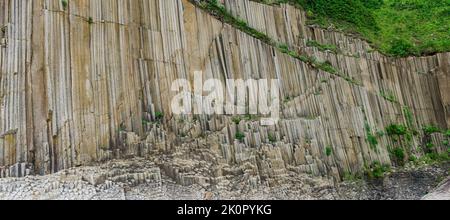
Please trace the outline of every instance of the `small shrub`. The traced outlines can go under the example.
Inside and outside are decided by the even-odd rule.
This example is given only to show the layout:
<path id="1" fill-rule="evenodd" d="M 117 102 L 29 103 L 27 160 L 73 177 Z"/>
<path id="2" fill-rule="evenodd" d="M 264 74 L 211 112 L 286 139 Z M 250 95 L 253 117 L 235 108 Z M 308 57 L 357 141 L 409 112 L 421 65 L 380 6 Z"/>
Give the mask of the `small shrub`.
<path id="1" fill-rule="evenodd" d="M 386 128 L 386 131 L 389 136 L 393 136 L 395 135 L 399 136 L 403 136 L 407 134 L 408 130 L 406 126 L 403 125 L 393 124 Z"/>
<path id="2" fill-rule="evenodd" d="M 338 70 L 333 67 L 330 61 L 321 62 L 317 61 L 313 61 L 314 64 L 316 68 L 317 68 L 324 71 L 329 73 L 336 74 L 338 73 Z M 348 81 L 351 81 L 349 80 L 345 79 Z"/>
<path id="3" fill-rule="evenodd" d="M 405 158 L 405 153 L 403 148 L 397 148 L 399 147 L 395 148 L 394 148 L 391 153 L 392 153 L 392 154 L 395 158 L 398 163 L 402 164 Z"/>
<path id="4" fill-rule="evenodd" d="M 418 160 L 416 156 L 415 155 L 411 155 L 408 160 L 411 162 L 416 162 Z"/>
<path id="5" fill-rule="evenodd" d="M 68 0 L 61 0 L 61 4 L 63 8 L 63 10 L 66 10 L 68 6 Z"/>
<path id="6" fill-rule="evenodd" d="M 372 132 L 372 130 L 368 122 L 366 122 L 365 125 L 365 127 L 367 138 L 366 140 L 373 149 L 375 149 L 379 143 L 377 137 L 378 136 L 375 136 Z"/>
<path id="7" fill-rule="evenodd" d="M 387 172 L 390 172 L 390 166 L 386 165 L 382 165 L 380 162 L 376 161 L 370 167 L 366 169 L 366 173 L 369 179 L 379 179 L 384 178 L 384 177 Z"/>
<path id="8" fill-rule="evenodd" d="M 285 98 L 284 102 L 287 103 L 293 100 L 292 98 L 288 96 L 288 97 Z"/>
<path id="9" fill-rule="evenodd" d="M 382 137 L 386 134 L 382 131 L 377 131 L 376 134 L 378 137 Z"/>
<path id="10" fill-rule="evenodd" d="M 379 142 L 378 143 L 377 137 L 372 134 L 368 134 L 367 140 L 371 147 L 373 148 L 377 146 Z"/>
<path id="11" fill-rule="evenodd" d="M 155 112 L 155 119 L 159 121 L 163 120 L 164 116 L 164 113 L 160 112 Z"/>
<path id="12" fill-rule="evenodd" d="M 236 124 L 236 125 L 240 124 L 240 123 L 242 120 L 243 119 L 239 116 L 234 117 L 232 118 L 232 122 Z"/>
<path id="13" fill-rule="evenodd" d="M 430 135 L 432 134 L 442 132 L 440 131 L 442 130 L 437 127 L 433 125 L 429 125 L 431 126 L 427 126 L 423 128 L 423 132 L 424 131 L 426 135 Z"/>
<path id="14" fill-rule="evenodd" d="M 332 155 L 333 151 L 332 147 L 328 146 L 326 149 L 326 155 L 329 157 Z"/>
<path id="15" fill-rule="evenodd" d="M 290 52 L 289 46 L 288 45 L 284 43 L 280 43 L 278 46 L 278 47 L 282 53 L 286 53 L 286 54 Z"/>
<path id="16" fill-rule="evenodd" d="M 237 132 L 235 137 L 237 141 L 238 140 L 242 142 L 245 138 L 245 134 L 241 132 Z"/>
<path id="17" fill-rule="evenodd" d="M 413 127 L 414 123 L 413 114 L 410 108 L 408 107 L 404 107 L 403 110 L 404 115 L 407 122 L 408 127 L 411 128 Z"/>
<path id="18" fill-rule="evenodd" d="M 276 141 L 276 137 L 274 135 L 270 134 L 269 133 L 268 138 L 271 143 L 275 143 Z"/>

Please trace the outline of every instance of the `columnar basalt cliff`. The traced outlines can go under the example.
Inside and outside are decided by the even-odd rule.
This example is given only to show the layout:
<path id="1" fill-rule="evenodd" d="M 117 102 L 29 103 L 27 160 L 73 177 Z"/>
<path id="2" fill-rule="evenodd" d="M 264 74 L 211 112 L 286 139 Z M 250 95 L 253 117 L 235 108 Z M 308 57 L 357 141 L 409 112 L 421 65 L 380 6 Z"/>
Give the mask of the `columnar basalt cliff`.
<path id="1" fill-rule="evenodd" d="M 52 173 L 63 169 L 111 159 L 132 156 L 167 155 L 155 162 L 169 175 L 184 185 L 213 181 L 218 182 L 223 176 L 238 175 L 249 177 L 248 182 L 254 184 L 291 173 L 307 173 L 315 175 L 329 175 L 339 179 L 347 173 L 359 173 L 375 162 L 390 165 L 401 163 L 392 153 L 392 148 L 404 149 L 407 158 L 413 155 L 419 157 L 430 152 L 438 154 L 447 153 L 448 136 L 443 132 L 426 132 L 422 128 L 432 125 L 446 131 L 450 126 L 450 53 L 444 53 L 426 57 L 392 58 L 376 52 L 363 40 L 335 31 L 307 25 L 307 18 L 303 11 L 288 5 L 272 6 L 246 0 L 226 0 L 222 2 L 232 15 L 246 21 L 251 27 L 264 33 L 275 41 L 284 44 L 297 53 L 307 55 L 332 66 L 339 74 L 328 72 L 247 34 L 196 6 L 196 1 L 178 0 L 2 0 L 0 4 L 1 45 L 0 50 L 0 172 L 2 177 Z M 174 116 L 171 110 L 171 102 L 176 93 L 171 90 L 172 81 L 182 78 L 193 82 L 195 71 L 203 71 L 203 79 L 279 79 L 282 98 L 282 119 L 274 126 L 263 126 L 254 118 L 242 115 L 237 121 L 235 116 Z M 391 125 L 403 125 L 408 130 L 403 134 L 381 134 Z M 335 45 L 336 50 L 323 50 L 317 45 Z"/>

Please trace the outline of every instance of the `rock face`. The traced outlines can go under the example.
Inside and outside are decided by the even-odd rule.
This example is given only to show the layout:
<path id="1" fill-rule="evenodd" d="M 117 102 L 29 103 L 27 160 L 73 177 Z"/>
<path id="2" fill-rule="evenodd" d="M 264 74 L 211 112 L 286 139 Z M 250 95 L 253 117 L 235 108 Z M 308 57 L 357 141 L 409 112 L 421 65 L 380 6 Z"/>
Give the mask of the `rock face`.
<path id="1" fill-rule="evenodd" d="M 346 200 L 358 199 L 363 200 L 387 199 L 416 200 L 421 198 L 436 186 L 438 179 L 446 175 L 447 166 L 435 166 L 410 170 L 399 171 L 388 176 L 382 181 L 367 182 L 361 181 L 354 182 L 334 183 L 332 179 L 317 177 L 312 177 L 305 174 L 299 174 L 279 178 L 277 185 L 272 186 L 260 185 L 255 188 L 240 179 L 228 182 L 224 179 L 220 184 L 207 186 L 197 184 L 186 186 L 180 185 L 169 177 L 152 162 L 143 158 L 136 158 L 124 160 L 112 160 L 99 165 L 73 168 L 45 176 L 29 176 L 22 178 L 0 178 L 0 200 L 134 200 L 178 199 L 189 200 L 204 200 L 217 199 L 234 200 L 245 199 L 249 200 L 258 199 L 272 200 L 277 199 L 285 199 L 290 200 L 297 199 L 310 200 L 321 199 L 329 200 L 333 199 Z M 448 186 L 443 185 L 435 192 L 427 196 L 427 199 L 448 198 Z"/>
<path id="2" fill-rule="evenodd" d="M 393 146 L 408 149 L 407 155 L 423 156 L 426 144 L 432 144 L 434 153 L 447 152 L 448 136 L 438 133 L 424 135 L 422 126 L 434 125 L 447 130 L 450 125 L 450 53 L 445 53 L 427 57 L 391 58 L 374 51 L 366 42 L 345 34 L 308 25 L 304 12 L 288 5 L 270 6 L 245 0 L 226 0 L 222 2 L 233 15 L 247 21 L 250 26 L 304 54 L 328 62 L 343 74 L 335 75 L 316 68 L 290 56 L 218 20 L 187 0 L 77 0 L 65 4 L 59 0 L 0 0 L 0 86 L 0 177 L 51 173 L 72 167 L 117 158 L 163 154 L 171 160 L 156 162 L 165 173 L 182 185 L 205 184 L 227 176 L 242 176 L 251 184 L 276 184 L 276 177 L 297 174 L 330 175 L 338 179 L 347 173 L 360 173 L 365 166 L 376 161 L 391 165 L 397 163 L 388 150 Z M 181 78 L 194 82 L 194 71 L 203 71 L 203 81 L 210 79 L 279 79 L 283 99 L 281 120 L 274 126 L 264 126 L 249 116 L 237 121 L 231 116 L 177 116 L 172 114 L 171 102 L 176 93 L 170 90 L 173 81 Z M 420 133 L 405 140 L 394 140 L 386 135 L 377 135 L 391 124 L 404 124 Z M 310 41 L 335 45 L 339 51 L 321 51 L 318 47 L 308 46 Z M 102 182 L 102 177 L 85 177 L 90 183 Z M 368 140 L 376 134 L 377 144 Z M 245 136 L 236 141 L 238 133 Z"/>
<path id="3" fill-rule="evenodd" d="M 429 194 L 423 197 L 422 199 L 425 200 L 450 200 L 450 178 L 447 178 L 439 187 Z"/>

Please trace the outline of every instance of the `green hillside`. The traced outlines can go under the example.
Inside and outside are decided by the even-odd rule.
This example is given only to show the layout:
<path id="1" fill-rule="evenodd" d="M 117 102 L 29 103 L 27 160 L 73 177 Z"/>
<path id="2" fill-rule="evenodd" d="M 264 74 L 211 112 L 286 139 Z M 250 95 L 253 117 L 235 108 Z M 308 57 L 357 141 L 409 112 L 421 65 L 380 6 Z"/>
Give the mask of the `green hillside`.
<path id="1" fill-rule="evenodd" d="M 450 51 L 450 0 L 260 0 L 259 2 L 270 4 L 289 3 L 305 9 L 311 22 L 326 27 L 333 25 L 337 28 L 347 32 L 356 33 L 371 43 L 384 54 L 402 57 L 412 55 L 416 56 L 434 54 L 432 53 Z"/>

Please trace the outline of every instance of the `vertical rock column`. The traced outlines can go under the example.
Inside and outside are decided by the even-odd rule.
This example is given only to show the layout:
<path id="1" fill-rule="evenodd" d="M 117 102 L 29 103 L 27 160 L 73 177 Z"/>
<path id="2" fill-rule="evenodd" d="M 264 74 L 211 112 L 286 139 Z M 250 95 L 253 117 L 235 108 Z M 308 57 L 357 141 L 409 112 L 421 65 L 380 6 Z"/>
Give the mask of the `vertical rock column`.
<path id="1" fill-rule="evenodd" d="M 32 1 L 5 0 L 0 3 L 0 104 L 0 172 L 4 175 L 22 176 L 27 165 L 23 163 L 32 159 L 31 151 L 32 151 L 31 139 L 27 137 L 27 126 L 28 112 L 26 111 L 27 101 L 27 90 L 29 83 L 28 73 L 32 57 L 31 50 L 31 36 L 32 32 L 31 27 L 32 5 Z"/>
<path id="2" fill-rule="evenodd" d="M 113 157 L 120 157 L 125 152 L 134 152 L 121 147 L 120 132 L 127 131 L 143 135 L 143 120 L 153 120 L 157 111 L 170 115 L 170 85 L 173 80 L 186 77 L 185 44 L 183 24 L 183 9 L 180 0 L 129 0 L 125 1 L 91 0 L 69 1 L 67 5 L 60 0 L 6 0 L 0 2 L 0 44 L 0 95 L 0 169 L 5 170 L 16 164 L 26 168 L 33 168 L 39 174 L 46 174 L 67 168 Z M 9 175 L 21 175 L 8 171 Z"/>

